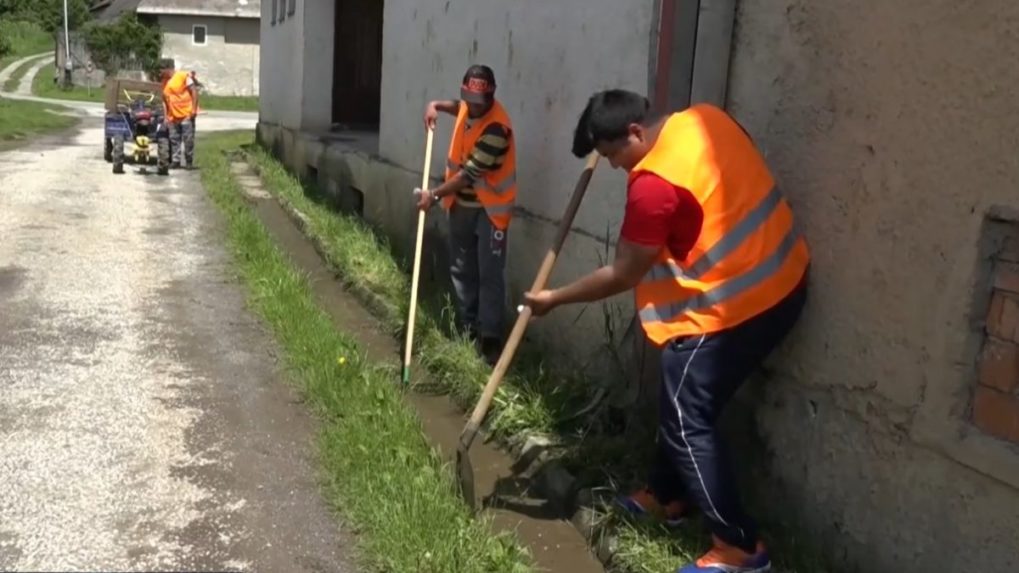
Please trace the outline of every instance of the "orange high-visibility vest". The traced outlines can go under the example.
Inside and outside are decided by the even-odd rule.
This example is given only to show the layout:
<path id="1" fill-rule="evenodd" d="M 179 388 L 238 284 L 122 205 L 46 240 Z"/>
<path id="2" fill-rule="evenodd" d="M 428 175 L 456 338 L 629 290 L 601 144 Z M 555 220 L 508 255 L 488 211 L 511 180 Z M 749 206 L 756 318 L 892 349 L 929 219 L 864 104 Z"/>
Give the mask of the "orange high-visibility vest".
<path id="1" fill-rule="evenodd" d="M 512 127 L 509 117 L 500 103 L 496 101 L 492 109 L 483 118 L 476 118 L 473 125 L 467 128 L 468 110 L 466 103 L 461 101 L 448 154 L 445 175 L 447 181 L 462 169 L 475 145 L 487 126 L 495 121 L 503 125 L 510 131 L 509 147 L 501 165 L 498 169 L 485 173 L 483 177 L 473 183 L 473 188 L 494 227 L 501 230 L 506 230 L 510 223 L 517 192 L 515 162 L 515 139 L 512 135 Z M 455 201 L 454 195 L 448 195 L 441 200 L 448 211 Z"/>
<path id="2" fill-rule="evenodd" d="M 701 103 L 669 116 L 649 154 L 630 171 L 630 181 L 641 172 L 650 172 L 692 193 L 704 211 L 701 233 L 684 261 L 676 261 L 665 247 L 635 290 L 637 311 L 648 339 L 660 346 L 677 337 L 712 333 L 731 328 L 773 307 L 789 294 L 802 280 L 810 259 L 806 241 L 796 231 L 791 208 L 780 193 L 762 156 L 739 125 L 721 109 Z"/>
<path id="3" fill-rule="evenodd" d="M 168 103 L 168 112 L 170 119 L 177 120 L 181 120 L 189 118 L 194 112 L 194 103 L 187 86 L 187 80 L 190 76 L 190 73 L 185 71 L 176 71 L 163 87 L 163 93 Z"/>

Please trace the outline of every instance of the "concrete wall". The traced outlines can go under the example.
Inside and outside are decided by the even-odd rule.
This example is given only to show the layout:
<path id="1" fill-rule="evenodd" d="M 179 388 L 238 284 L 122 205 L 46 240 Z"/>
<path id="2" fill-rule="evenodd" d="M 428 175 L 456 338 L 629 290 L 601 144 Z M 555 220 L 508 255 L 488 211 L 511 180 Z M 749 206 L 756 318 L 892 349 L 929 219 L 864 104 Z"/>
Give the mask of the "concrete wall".
<path id="1" fill-rule="evenodd" d="M 761 144 L 814 250 L 813 290 L 804 320 L 759 378 L 741 396 L 726 421 L 745 476 L 767 508 L 768 521 L 799 527 L 845 569 L 868 572 L 1011 571 L 1019 569 L 1019 449 L 1009 438 L 1019 441 L 1019 360 L 1012 369 L 989 368 L 988 349 L 1019 344 L 1019 315 L 990 305 L 992 291 L 1019 314 L 1019 293 L 1006 241 L 1019 241 L 1019 195 L 1011 186 L 1019 177 L 1019 160 L 1014 151 L 1019 118 L 1011 101 L 1019 65 L 1010 43 L 1019 5 L 936 2 L 776 2 L 739 2 L 727 89 L 691 89 L 694 101 L 727 94 L 729 108 Z M 495 68 L 501 98 L 514 120 L 520 148 L 520 208 L 510 232 L 511 301 L 527 288 L 582 164 L 568 153 L 573 124 L 589 93 L 613 85 L 647 92 L 655 55 L 654 22 L 658 3 L 585 2 L 582 17 L 573 3 L 532 3 L 525 9 L 493 0 L 417 2 L 390 0 L 386 3 L 382 122 L 378 154 L 356 150 L 356 137 L 347 142 L 296 131 L 322 96 L 307 80 L 312 106 L 281 100 L 267 117 L 265 102 L 258 136 L 299 172 L 314 176 L 338 197 L 359 197 L 365 218 L 386 230 L 398 252 L 411 252 L 416 214 L 408 194 L 419 182 L 424 147 L 421 111 L 427 99 L 455 97 L 464 67 L 479 61 Z M 629 389 L 640 357 L 619 330 L 608 336 L 601 312 L 610 311 L 617 330 L 632 326 L 628 295 L 607 305 L 557 311 L 528 330 L 555 347 L 560 363 L 578 363 Z M 623 173 L 599 170 L 552 279 L 555 284 L 580 275 L 611 254 L 623 204 Z M 441 279 L 443 217 L 434 210 L 426 237 L 426 271 Z M 440 176 L 451 120 L 443 117 L 435 141 L 432 176 Z M 699 10 L 714 10 L 724 3 L 704 1 Z"/>
<path id="2" fill-rule="evenodd" d="M 283 4 L 267 1 L 261 3 L 261 11 L 262 72 L 260 82 L 260 122 L 290 129 L 305 129 L 311 131 L 326 131 L 331 123 L 331 107 L 333 52 L 334 3 L 314 0 L 297 0 L 294 14 L 288 14 Z M 273 5 L 277 6 L 277 14 L 273 14 Z"/>
<path id="3" fill-rule="evenodd" d="M 543 253 L 548 247 L 584 162 L 570 155 L 573 126 L 592 91 L 619 86 L 646 92 L 649 80 L 648 65 L 654 3 L 586 0 L 583 11 L 598 18 L 577 17 L 577 2 L 530 2 L 526 8 L 498 0 L 459 0 L 427 2 L 388 0 L 385 5 L 380 156 L 408 169 L 421 170 L 424 151 L 423 109 L 427 100 L 458 98 L 463 72 L 472 63 L 484 63 L 494 68 L 498 86 L 497 95 L 511 116 L 518 144 L 518 212 L 510 229 L 508 269 L 512 307 L 531 283 Z M 597 171 L 575 223 L 577 232 L 570 238 L 552 280 L 558 283 L 594 267 L 606 250 L 604 239 L 616 240 L 625 194 L 623 173 L 610 171 L 606 163 Z M 565 309 L 546 319 L 534 334 L 568 344 L 573 359 L 583 364 L 606 354 L 599 347 L 605 339 L 601 304 L 585 310 L 581 307 Z M 435 134 L 432 173 L 441 175 L 454 118 L 444 115 Z M 387 223 L 386 228 L 404 228 L 412 212 L 390 211 L 396 201 L 373 194 L 365 200 L 369 210 L 373 201 L 385 202 L 385 208 L 371 211 L 382 217 L 400 217 Z M 633 307 L 628 296 L 614 301 L 625 309 Z M 410 190 L 409 186 L 392 190 L 402 199 Z M 618 328 L 626 328 L 630 310 L 621 311 L 626 317 Z M 442 218 L 437 210 L 431 218 L 438 225 Z"/>
<path id="4" fill-rule="evenodd" d="M 972 398 L 979 385 L 978 367 L 991 288 L 988 267 L 996 250 L 984 215 L 1019 208 L 1019 157 L 1015 152 L 1019 121 L 1013 95 L 1019 85 L 1019 65 L 1014 40 L 1019 4 L 1003 0 L 981 3 L 938 1 L 810 2 L 803 0 L 740 3 L 729 88 L 729 106 L 765 150 L 813 248 L 814 293 L 800 329 L 775 364 L 779 373 L 765 385 L 758 420 L 775 479 L 788 485 L 796 502 L 782 501 L 783 512 L 795 506 L 812 531 L 823 533 L 835 554 L 845 554 L 865 571 L 1017 571 L 1019 564 L 1019 447 L 974 427 Z M 1014 393 L 1000 392 L 1002 403 L 1014 404 Z M 1010 418 L 1019 426 L 1019 407 Z"/>
<path id="5" fill-rule="evenodd" d="M 100 91 L 104 89 L 106 74 L 103 70 L 94 67 L 92 72 L 88 72 L 87 65 L 92 58 L 82 34 L 75 32 L 70 33 L 72 73 L 71 80 L 74 85 L 93 88 Z M 56 38 L 54 68 L 45 67 L 39 72 L 58 81 L 62 78 L 66 59 L 65 39 L 63 34 L 58 32 L 54 34 Z M 116 77 L 143 80 L 148 80 L 147 74 L 143 71 L 140 63 L 131 59 L 126 59 L 120 63 L 120 69 L 116 72 Z"/>
<path id="6" fill-rule="evenodd" d="M 258 95 L 260 86 L 259 71 L 260 67 L 259 20 L 247 19 L 194 16 L 176 16 L 160 15 L 157 20 L 164 33 L 163 56 L 174 58 L 178 68 L 194 70 L 209 93 L 220 95 Z M 193 28 L 196 24 L 207 26 L 206 45 L 195 45 L 193 41 Z"/>

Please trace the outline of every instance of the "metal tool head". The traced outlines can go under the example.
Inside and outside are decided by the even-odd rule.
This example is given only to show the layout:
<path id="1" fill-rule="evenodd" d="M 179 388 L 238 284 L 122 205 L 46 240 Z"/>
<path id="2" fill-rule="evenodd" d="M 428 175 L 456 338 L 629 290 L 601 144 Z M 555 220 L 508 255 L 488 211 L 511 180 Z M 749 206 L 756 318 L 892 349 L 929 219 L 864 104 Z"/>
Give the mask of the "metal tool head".
<path id="1" fill-rule="evenodd" d="M 460 492 L 465 501 L 472 511 L 476 511 L 477 509 L 475 490 L 474 474 L 470 459 L 468 450 L 469 446 L 461 444 L 457 451 L 456 459 L 457 473 Z"/>

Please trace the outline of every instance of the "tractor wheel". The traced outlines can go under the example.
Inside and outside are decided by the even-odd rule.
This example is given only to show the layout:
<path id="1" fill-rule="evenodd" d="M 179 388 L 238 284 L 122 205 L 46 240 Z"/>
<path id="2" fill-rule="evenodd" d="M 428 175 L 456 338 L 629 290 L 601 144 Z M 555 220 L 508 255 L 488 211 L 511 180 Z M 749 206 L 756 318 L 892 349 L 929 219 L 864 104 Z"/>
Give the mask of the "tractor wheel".
<path id="1" fill-rule="evenodd" d="M 112 153 L 113 173 L 118 174 L 124 173 L 124 163 L 125 159 L 124 154 L 124 138 L 122 135 L 118 135 L 113 138 Z"/>
<path id="2" fill-rule="evenodd" d="M 113 156 L 113 146 L 111 138 L 104 138 L 104 160 L 109 163 L 112 162 Z"/>
<path id="3" fill-rule="evenodd" d="M 169 174 L 170 158 L 170 142 L 168 138 L 159 138 L 157 141 L 157 173 L 164 176 Z"/>

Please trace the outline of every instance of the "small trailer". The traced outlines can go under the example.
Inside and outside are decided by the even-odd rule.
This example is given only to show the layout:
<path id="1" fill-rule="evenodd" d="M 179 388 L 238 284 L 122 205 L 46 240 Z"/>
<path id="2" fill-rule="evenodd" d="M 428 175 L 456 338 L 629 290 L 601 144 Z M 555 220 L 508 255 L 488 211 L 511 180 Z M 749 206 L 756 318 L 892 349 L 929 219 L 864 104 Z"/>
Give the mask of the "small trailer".
<path id="1" fill-rule="evenodd" d="M 171 157 L 169 133 L 165 121 L 161 93 L 162 89 L 159 83 L 117 78 L 107 80 L 105 104 L 106 111 L 104 129 L 104 159 L 113 164 L 113 173 L 124 173 L 124 162 L 146 166 L 155 163 L 158 175 L 168 175 Z"/>

